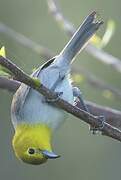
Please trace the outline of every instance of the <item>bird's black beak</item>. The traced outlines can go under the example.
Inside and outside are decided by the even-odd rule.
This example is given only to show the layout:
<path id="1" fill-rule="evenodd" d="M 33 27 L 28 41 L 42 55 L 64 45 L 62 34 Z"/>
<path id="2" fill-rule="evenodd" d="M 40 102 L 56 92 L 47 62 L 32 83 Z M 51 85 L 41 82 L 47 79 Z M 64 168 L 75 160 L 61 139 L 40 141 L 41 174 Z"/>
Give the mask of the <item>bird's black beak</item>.
<path id="1" fill-rule="evenodd" d="M 55 159 L 60 157 L 60 155 L 56 155 L 55 153 L 51 151 L 44 150 L 41 152 L 46 158 L 51 159 Z"/>

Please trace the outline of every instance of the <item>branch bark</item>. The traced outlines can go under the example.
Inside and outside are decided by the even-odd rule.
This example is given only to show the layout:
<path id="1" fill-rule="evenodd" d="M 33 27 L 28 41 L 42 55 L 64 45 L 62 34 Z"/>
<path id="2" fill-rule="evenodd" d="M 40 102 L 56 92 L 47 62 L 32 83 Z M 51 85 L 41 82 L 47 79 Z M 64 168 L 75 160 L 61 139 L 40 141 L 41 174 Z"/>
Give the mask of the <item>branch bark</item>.
<path id="1" fill-rule="evenodd" d="M 14 64 L 8 59 L 1 56 L 0 57 L 0 64 L 6 68 L 11 71 L 15 78 L 19 81 L 26 84 L 27 85 L 36 90 L 43 95 L 50 99 L 54 99 L 57 98 L 57 94 L 47 88 L 40 83 L 39 80 L 32 78 L 29 76 L 27 74 Z M 98 117 L 88 113 L 73 105 L 60 98 L 58 98 L 58 101 L 52 103 L 52 105 L 58 106 L 58 108 L 62 108 L 62 109 L 78 118 L 91 125 L 92 126 L 99 127 L 103 124 L 102 123 Z M 102 134 L 106 135 L 115 139 L 119 141 L 121 141 L 121 130 L 116 128 L 112 126 L 106 122 L 104 122 L 104 125 L 102 129 L 101 130 Z"/>
<path id="2" fill-rule="evenodd" d="M 90 112 L 95 115 L 99 116 L 100 115 L 104 115 L 106 120 L 106 122 L 115 127 L 119 129 L 121 129 L 121 111 L 119 111 L 115 109 L 110 108 L 105 106 L 102 106 L 92 102 L 88 101 L 86 101 L 86 103 L 88 107 Z"/>

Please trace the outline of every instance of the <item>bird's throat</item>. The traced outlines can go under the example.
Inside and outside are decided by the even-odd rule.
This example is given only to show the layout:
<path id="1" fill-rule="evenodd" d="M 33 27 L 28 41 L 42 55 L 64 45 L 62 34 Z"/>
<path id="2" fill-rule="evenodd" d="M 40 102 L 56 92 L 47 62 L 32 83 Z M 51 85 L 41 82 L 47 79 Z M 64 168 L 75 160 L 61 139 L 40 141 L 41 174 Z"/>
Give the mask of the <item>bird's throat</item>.
<path id="1" fill-rule="evenodd" d="M 33 147 L 38 145 L 38 147 L 41 142 L 41 148 L 48 149 L 46 150 L 51 150 L 51 142 L 50 144 L 52 134 L 51 130 L 47 125 L 43 124 L 29 124 L 23 123 L 25 124 L 21 124 L 17 126 L 15 130 L 15 134 L 13 138 L 12 145 L 13 143 L 13 148 L 16 149 L 20 148 L 19 146 L 20 144 L 24 147 L 21 148 L 26 148 L 26 144 L 30 143 L 30 146 L 34 146 Z M 27 141 L 29 140 L 30 142 Z"/>

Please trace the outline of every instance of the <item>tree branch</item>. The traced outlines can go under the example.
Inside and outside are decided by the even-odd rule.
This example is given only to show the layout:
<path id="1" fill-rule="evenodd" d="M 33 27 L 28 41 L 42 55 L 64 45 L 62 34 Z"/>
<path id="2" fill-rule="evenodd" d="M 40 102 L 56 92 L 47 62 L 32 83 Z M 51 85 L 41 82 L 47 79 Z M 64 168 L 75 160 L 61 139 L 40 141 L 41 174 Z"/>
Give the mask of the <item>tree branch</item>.
<path id="1" fill-rule="evenodd" d="M 5 89 L 9 91 L 14 92 L 17 90 L 20 85 L 20 82 L 15 80 L 4 78 L 6 77 L 1 77 L 0 75 L 0 87 L 1 89 Z"/>
<path id="2" fill-rule="evenodd" d="M 106 64 L 111 66 L 112 67 L 117 71 L 121 73 L 121 60 L 116 57 L 112 56 L 114 55 L 109 54 L 103 50 L 96 47 L 91 43 L 89 43 L 85 48 L 85 49 L 87 52 L 98 60 Z M 48 7 L 51 13 L 57 22 L 63 30 L 67 33 L 69 37 L 73 35 L 75 31 L 76 30 L 74 26 L 63 14 L 61 10 L 57 0 L 47 0 Z"/>
<path id="3" fill-rule="evenodd" d="M 114 109 L 104 106 L 99 105 L 92 102 L 86 101 L 86 103 L 88 107 L 90 112 L 95 115 L 99 116 L 100 115 L 104 115 L 106 120 L 106 122 L 115 127 L 119 129 L 121 129 L 121 111 L 119 111 L 115 109 Z"/>
<path id="4" fill-rule="evenodd" d="M 32 88 L 36 90 L 43 95 L 50 99 L 54 99 L 57 98 L 57 94 L 47 88 L 40 83 L 39 80 L 38 80 L 27 75 L 27 74 L 14 64 L 8 59 L 1 56 L 0 57 L 0 64 L 9 70 L 10 70 L 17 80 L 23 83 L 24 83 Z M 52 105 L 55 105 L 78 118 L 91 125 L 92 126 L 99 127 L 103 124 L 102 123 L 98 117 L 88 113 L 71 104 L 60 98 L 58 98 L 58 101 L 52 103 Z M 104 125 L 101 131 L 103 134 L 113 138 L 119 141 L 121 141 L 121 131 L 118 129 L 112 126 L 105 122 L 104 121 Z"/>

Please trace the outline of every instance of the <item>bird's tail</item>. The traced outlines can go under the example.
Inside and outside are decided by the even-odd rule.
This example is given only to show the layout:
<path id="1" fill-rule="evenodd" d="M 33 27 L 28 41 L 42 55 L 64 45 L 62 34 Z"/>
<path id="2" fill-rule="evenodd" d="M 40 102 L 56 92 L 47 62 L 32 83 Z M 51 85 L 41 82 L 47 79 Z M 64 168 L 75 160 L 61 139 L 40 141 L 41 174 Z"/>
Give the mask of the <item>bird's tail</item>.
<path id="1" fill-rule="evenodd" d="M 66 65 L 68 66 L 72 61 L 79 51 L 83 49 L 87 43 L 88 41 L 95 33 L 99 28 L 100 26 L 103 22 L 104 21 L 100 21 L 96 19 L 96 13 L 95 11 L 93 12 L 89 15 L 87 17 L 85 20 L 79 27 L 70 40 L 61 52 L 56 60 L 57 60 L 59 64 L 63 66 Z"/>

